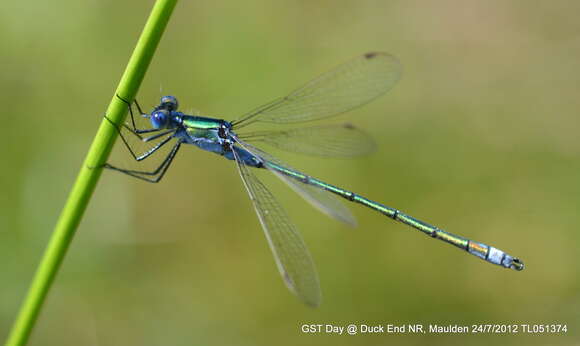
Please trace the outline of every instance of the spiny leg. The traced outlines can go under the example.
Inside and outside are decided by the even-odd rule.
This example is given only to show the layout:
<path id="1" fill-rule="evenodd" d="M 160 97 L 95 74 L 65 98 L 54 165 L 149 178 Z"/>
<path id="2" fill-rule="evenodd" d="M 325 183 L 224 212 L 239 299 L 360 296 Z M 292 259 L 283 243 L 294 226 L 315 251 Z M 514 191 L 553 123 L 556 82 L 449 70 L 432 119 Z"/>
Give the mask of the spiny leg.
<path id="1" fill-rule="evenodd" d="M 136 161 L 141 161 L 149 157 L 164 145 L 170 141 L 173 137 L 174 136 L 169 136 L 158 143 L 146 152 L 143 154 L 135 158 Z M 144 142 L 158 138 L 168 134 L 175 131 L 171 130 L 146 138 L 144 138 Z"/>
<path id="2" fill-rule="evenodd" d="M 141 161 L 148 157 L 156 151 L 173 138 L 171 135 L 147 151 L 143 154 L 137 155 L 122 133 L 117 125 L 105 115 L 105 119 L 114 126 L 126 147 L 136 161 Z M 161 133 L 158 133 L 148 137 L 142 137 L 132 131 L 132 130 L 125 126 L 127 129 L 139 137 L 141 141 L 146 142 L 162 137 L 171 133 L 176 130 L 168 130 Z"/>
<path id="3" fill-rule="evenodd" d="M 128 127 L 124 122 L 123 125 L 126 128 L 135 135 L 141 139 L 142 139 L 140 135 L 141 134 L 155 132 L 161 130 L 159 129 L 139 129 L 137 128 L 135 123 L 134 116 L 131 103 L 128 101 L 124 99 L 117 94 L 116 93 L 116 97 L 126 104 L 130 114 L 131 119 L 132 129 Z M 139 112 L 142 117 L 148 117 L 148 114 L 143 112 L 140 106 L 137 101 L 138 100 L 134 100 L 134 102 Z"/>
<path id="4" fill-rule="evenodd" d="M 109 169 L 117 171 L 131 176 L 148 182 L 155 183 L 159 182 L 162 178 L 176 155 L 179 149 L 182 142 L 178 141 L 167 156 L 159 166 L 154 170 L 149 172 L 145 171 L 129 170 L 118 168 L 107 163 L 102 167 Z"/>

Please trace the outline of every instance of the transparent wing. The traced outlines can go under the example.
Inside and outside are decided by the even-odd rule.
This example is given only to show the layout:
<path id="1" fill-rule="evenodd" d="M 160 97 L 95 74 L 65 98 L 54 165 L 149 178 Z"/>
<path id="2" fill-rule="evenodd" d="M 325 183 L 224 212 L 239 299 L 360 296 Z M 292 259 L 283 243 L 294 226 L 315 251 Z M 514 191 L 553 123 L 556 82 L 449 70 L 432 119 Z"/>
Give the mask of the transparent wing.
<path id="1" fill-rule="evenodd" d="M 372 52 L 362 55 L 316 78 L 287 96 L 260 107 L 244 115 L 231 123 L 238 129 L 257 121 L 280 123 L 286 123 L 307 121 L 324 118 L 342 113 L 369 102 L 392 88 L 401 76 L 401 65 L 395 57 L 385 53 Z"/>
<path id="2" fill-rule="evenodd" d="M 301 237 L 283 209 L 276 200 L 272 194 L 241 160 L 237 154 L 233 151 L 240 175 L 250 196 L 276 262 L 278 268 L 288 288 L 300 298 L 307 305 L 315 307 L 319 305 L 321 300 L 321 295 L 318 277 L 313 261 Z"/>
<path id="3" fill-rule="evenodd" d="M 239 138 L 250 143 L 264 143 L 283 150 L 316 156 L 329 157 L 350 157 L 368 154 L 376 149 L 376 144 L 369 135 L 350 124 L 340 124 L 321 126 L 316 126 L 279 131 L 261 131 L 244 134 L 240 134 Z"/>
<path id="4" fill-rule="evenodd" d="M 295 179 L 282 173 L 276 166 L 285 168 L 286 169 L 297 172 L 295 169 L 257 148 L 237 138 L 238 144 L 255 156 L 261 159 L 267 169 L 288 185 L 302 197 L 320 211 L 337 220 L 347 224 L 353 227 L 357 225 L 356 219 L 345 205 L 334 195 L 315 186 L 307 184 L 300 180 Z M 275 163 L 275 166 L 267 164 L 269 163 Z"/>

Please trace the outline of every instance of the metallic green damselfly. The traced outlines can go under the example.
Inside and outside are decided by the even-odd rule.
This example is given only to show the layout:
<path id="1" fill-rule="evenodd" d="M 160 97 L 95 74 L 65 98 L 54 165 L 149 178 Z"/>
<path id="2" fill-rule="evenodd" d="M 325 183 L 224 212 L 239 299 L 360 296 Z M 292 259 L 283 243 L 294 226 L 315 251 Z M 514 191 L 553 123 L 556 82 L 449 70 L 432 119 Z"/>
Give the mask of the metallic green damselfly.
<path id="1" fill-rule="evenodd" d="M 285 182 L 315 207 L 332 217 L 348 224 L 355 225 L 355 219 L 349 211 L 335 196 L 340 197 L 367 207 L 414 228 L 433 238 L 449 243 L 490 263 L 520 271 L 525 267 L 522 261 L 496 248 L 449 233 L 394 209 L 347 190 L 327 183 L 296 170 L 253 145 L 263 143 L 271 145 L 281 149 L 313 155 L 342 157 L 355 156 L 372 150 L 374 144 L 368 135 L 349 124 L 304 127 L 295 129 L 242 133 L 237 131 L 254 123 L 294 124 L 329 117 L 345 112 L 369 102 L 392 88 L 401 76 L 401 66 L 397 59 L 387 53 L 366 53 L 322 75 L 286 96 L 262 106 L 231 122 L 220 119 L 188 115 L 178 111 L 178 100 L 172 96 L 164 96 L 151 113 L 145 113 L 135 100 L 135 104 L 142 116 L 149 119 L 152 127 L 147 129 L 136 128 L 132 104 L 120 97 L 128 106 L 132 121 L 122 126 L 144 142 L 156 142 L 151 148 L 143 153 L 136 153 L 118 127 L 122 139 L 137 162 L 148 158 L 168 143 L 174 142 L 173 146 L 159 166 L 152 171 L 126 170 L 105 163 L 106 167 L 149 182 L 159 182 L 179 150 L 182 144 L 192 144 L 204 150 L 218 154 L 236 162 L 238 170 L 254 206 L 279 270 L 288 288 L 307 304 L 313 306 L 319 305 L 321 298 L 318 276 L 310 255 L 301 237 L 283 209 L 272 194 L 254 174 L 253 169 L 266 169 Z"/>

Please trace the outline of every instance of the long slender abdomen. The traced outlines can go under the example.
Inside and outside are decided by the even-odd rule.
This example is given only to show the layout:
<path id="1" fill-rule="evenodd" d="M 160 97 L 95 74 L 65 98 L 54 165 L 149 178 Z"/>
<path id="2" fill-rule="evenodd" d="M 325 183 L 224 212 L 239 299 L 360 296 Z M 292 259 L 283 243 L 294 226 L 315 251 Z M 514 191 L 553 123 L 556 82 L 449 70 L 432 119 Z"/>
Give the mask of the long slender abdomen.
<path id="1" fill-rule="evenodd" d="M 490 263 L 517 270 L 524 270 L 524 264 L 518 259 L 513 257 L 498 249 L 442 230 L 434 226 L 405 214 L 396 209 L 384 205 L 357 194 L 324 182 L 297 171 L 291 170 L 268 161 L 266 164 L 271 168 L 281 173 L 306 184 L 313 185 L 342 197 L 350 201 L 355 202 L 374 210 L 378 211 L 392 219 L 401 222 L 418 230 L 433 238 L 438 239 L 464 250 Z"/>

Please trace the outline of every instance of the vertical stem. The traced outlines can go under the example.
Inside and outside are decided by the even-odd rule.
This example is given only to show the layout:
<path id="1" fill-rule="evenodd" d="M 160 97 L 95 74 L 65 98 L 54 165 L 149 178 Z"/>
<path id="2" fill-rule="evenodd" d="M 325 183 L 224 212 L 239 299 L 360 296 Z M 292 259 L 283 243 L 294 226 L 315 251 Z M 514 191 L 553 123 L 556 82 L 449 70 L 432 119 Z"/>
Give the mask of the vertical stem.
<path id="1" fill-rule="evenodd" d="M 101 173 L 101 166 L 106 160 L 109 155 L 117 135 L 113 126 L 103 119 L 94 139 L 60 216 L 34 277 L 31 285 L 5 345 L 10 346 L 26 345 L 39 313 L 81 219 L 99 178 Z M 157 0 L 116 90 L 116 94 L 121 95 L 124 99 L 133 100 L 142 81 L 174 8 L 178 0 Z M 107 109 L 106 113 L 111 120 L 118 124 L 122 123 L 127 112 L 126 105 L 114 95 Z"/>

